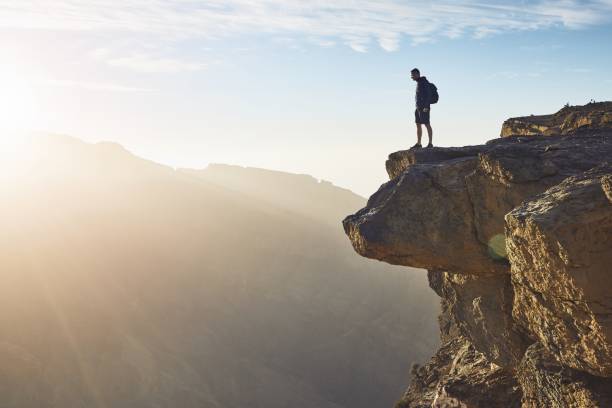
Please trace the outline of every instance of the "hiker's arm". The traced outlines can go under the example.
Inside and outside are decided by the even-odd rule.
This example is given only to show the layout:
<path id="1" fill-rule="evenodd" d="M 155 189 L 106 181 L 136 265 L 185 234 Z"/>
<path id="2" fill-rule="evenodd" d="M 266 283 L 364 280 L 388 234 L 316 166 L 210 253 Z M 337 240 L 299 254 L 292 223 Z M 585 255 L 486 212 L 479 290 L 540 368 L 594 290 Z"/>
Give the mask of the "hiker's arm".
<path id="1" fill-rule="evenodd" d="M 430 104 L 431 98 L 431 89 L 429 83 L 425 83 L 423 87 L 424 93 L 424 102 L 423 111 L 428 113 Z"/>

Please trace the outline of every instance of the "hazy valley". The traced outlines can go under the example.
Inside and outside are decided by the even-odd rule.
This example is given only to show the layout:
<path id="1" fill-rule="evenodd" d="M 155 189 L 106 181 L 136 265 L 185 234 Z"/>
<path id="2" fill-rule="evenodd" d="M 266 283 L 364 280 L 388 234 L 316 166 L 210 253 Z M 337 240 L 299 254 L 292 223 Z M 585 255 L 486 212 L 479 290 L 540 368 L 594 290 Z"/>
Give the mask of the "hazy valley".
<path id="1" fill-rule="evenodd" d="M 439 343 L 436 319 L 439 301 L 428 287 L 425 274 L 356 257 L 339 223 L 344 215 L 365 205 L 365 200 L 351 192 L 307 176 L 215 164 L 204 170 L 175 170 L 134 156 L 116 144 L 103 143 L 92 145 L 68 137 L 52 136 L 36 140 L 18 160 L 3 161 L 0 189 L 0 268 L 3 272 L 0 290 L 0 402 L 1 407 L 320 407 L 385 407 L 397 400 L 407 382 L 411 363 L 427 359 Z"/>

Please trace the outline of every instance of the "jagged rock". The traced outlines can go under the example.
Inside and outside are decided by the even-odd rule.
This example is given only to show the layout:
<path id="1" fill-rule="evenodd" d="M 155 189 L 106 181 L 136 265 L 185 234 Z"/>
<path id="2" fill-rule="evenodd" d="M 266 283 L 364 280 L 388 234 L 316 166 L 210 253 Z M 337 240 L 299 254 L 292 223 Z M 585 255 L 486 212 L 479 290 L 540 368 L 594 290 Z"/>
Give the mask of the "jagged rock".
<path id="1" fill-rule="evenodd" d="M 449 270 L 466 273 L 507 273 L 507 264 L 491 259 L 486 247 L 476 237 L 472 206 L 465 180 L 466 176 L 474 171 L 477 165 L 477 158 L 473 156 L 436 163 L 428 163 L 412 165 L 398 177 L 383 185 L 370 199 L 366 207 L 344 221 L 344 227 L 351 240 L 356 251 L 362 255 L 395 264 L 438 270 Z M 451 237 L 462 237 L 459 239 L 448 239 Z M 465 257 L 468 252 L 471 256 Z"/>
<path id="2" fill-rule="evenodd" d="M 521 392 L 510 368 L 502 368 L 503 364 L 497 363 L 487 356 L 493 355 L 499 360 L 521 359 L 524 347 L 517 333 L 506 330 L 507 321 L 511 318 L 511 302 L 509 279 L 508 275 L 484 277 L 429 271 L 428 276 L 431 288 L 442 298 L 442 310 L 439 318 L 442 345 L 438 351 L 425 366 L 413 367 L 411 385 L 398 404 L 396 408 L 405 408 L 488 407 L 520 407 Z M 480 346 L 486 349 L 486 353 L 479 352 L 473 341 L 479 342 Z"/>
<path id="3" fill-rule="evenodd" d="M 344 220 L 344 228 L 356 251 L 364 256 L 395 264 L 468 274 L 508 273 L 504 241 L 504 216 L 522 202 L 571 176 L 587 170 L 601 163 L 603 157 L 612 157 L 612 145 L 610 133 L 604 132 L 579 137 L 567 136 L 555 138 L 545 137 L 499 139 L 484 146 L 447 149 L 440 148 L 416 150 L 394 153 L 387 162 L 387 168 L 393 179 L 382 186 L 370 199 L 366 207 Z"/>
<path id="4" fill-rule="evenodd" d="M 390 154 L 386 164 L 386 169 L 390 179 L 396 178 L 410 166 L 415 164 L 438 163 L 454 159 L 477 156 L 481 152 L 486 149 L 486 146 L 468 146 L 464 147 L 453 147 L 441 149 L 437 148 L 399 151 Z"/>
<path id="5" fill-rule="evenodd" d="M 517 378 L 523 391 L 522 402 L 522 408 L 591 408 L 612 406 L 612 379 L 599 377 L 565 367 L 558 363 L 546 350 L 541 344 L 535 343 L 528 348 L 522 361 L 517 371 Z"/>
<path id="6" fill-rule="evenodd" d="M 493 364 L 487 360 L 485 356 L 477 351 L 468 340 L 462 337 L 457 337 L 444 343 L 428 364 L 421 367 L 413 367 L 411 385 L 396 406 L 396 408 L 451 408 L 502 407 L 511 408 L 520 406 L 521 394 L 520 389 L 511 372 Z"/>
<path id="7" fill-rule="evenodd" d="M 556 113 L 551 115 L 543 115 L 512 118 L 505 121 L 502 126 L 501 135 L 503 137 L 520 135 L 525 136 L 543 135 L 547 136 L 556 135 L 563 135 L 575 132 L 579 130 L 592 130 L 612 127 L 612 102 L 601 102 L 599 103 L 593 103 L 583 106 L 567 106 Z"/>
<path id="8" fill-rule="evenodd" d="M 504 123 L 503 136 L 482 146 L 423 149 L 392 153 L 385 165 L 390 178 L 370 199 L 365 208 L 344 219 L 344 228 L 356 251 L 364 256 L 391 263 L 428 269 L 430 285 L 442 299 L 442 312 L 439 318 L 443 346 L 427 365 L 413 371 L 413 382 L 398 407 L 460 406 L 465 407 L 517 406 L 522 386 L 524 407 L 608 406 L 612 398 L 612 360 L 610 341 L 612 330 L 611 266 L 612 262 L 612 173 L 606 164 L 612 157 L 612 102 L 565 108 L 553 115 L 513 119 Z M 526 350 L 526 344 L 539 344 Z"/>
<path id="9" fill-rule="evenodd" d="M 605 175 L 607 176 L 603 176 L 601 180 L 602 188 L 608 199 L 608 200 L 612 201 L 612 176 Z"/>
<path id="10" fill-rule="evenodd" d="M 607 165 L 568 179 L 514 210 L 506 217 L 508 242 L 513 284 L 515 288 L 514 313 L 515 320 L 524 324 L 528 331 L 565 365 L 597 375 L 612 376 L 612 297 L 609 292 L 612 287 L 612 254 L 610 240 L 612 236 L 612 201 L 606 193 L 609 178 L 612 174 L 612 166 Z M 606 176 L 605 186 L 602 180 Z"/>
<path id="11" fill-rule="evenodd" d="M 430 271 L 428 274 L 430 285 L 442 299 L 442 310 L 439 320 L 441 328 L 442 340 L 447 341 L 459 334 L 467 339 L 490 361 L 501 366 L 514 366 L 520 361 L 527 345 L 512 319 L 512 305 L 513 293 L 509 275 L 493 275 L 487 276 L 469 275 Z"/>

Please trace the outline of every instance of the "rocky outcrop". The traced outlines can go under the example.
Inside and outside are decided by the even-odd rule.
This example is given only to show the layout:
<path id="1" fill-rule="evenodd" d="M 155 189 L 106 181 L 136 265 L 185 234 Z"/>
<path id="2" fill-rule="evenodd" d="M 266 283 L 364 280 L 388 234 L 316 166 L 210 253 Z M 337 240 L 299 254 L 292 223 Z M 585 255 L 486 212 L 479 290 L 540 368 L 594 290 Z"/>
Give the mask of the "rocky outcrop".
<path id="1" fill-rule="evenodd" d="M 390 263 L 428 269 L 429 284 L 442 299 L 441 330 L 442 347 L 427 365 L 413 370 L 413 382 L 398 405 L 405 407 L 463 406 L 468 407 L 511 406 L 537 407 L 596 406 L 612 396 L 612 261 L 612 132 L 612 102 L 563 109 L 554 115 L 505 121 L 502 132 L 504 136 L 481 146 L 411 150 L 392 153 L 386 165 L 390 180 L 379 188 L 363 209 L 343 220 L 345 231 L 358 254 Z"/>
<path id="2" fill-rule="evenodd" d="M 597 103 L 593 103 L 583 106 L 571 106 L 567 105 L 555 114 L 512 118 L 505 121 L 502 126 L 501 137 L 516 136 L 520 135 L 525 136 L 543 135 L 545 136 L 570 134 L 582 130 L 590 131 L 598 129 L 607 129 L 612 127 L 612 102 L 601 102 Z"/>
<path id="3" fill-rule="evenodd" d="M 362 255 L 395 264 L 438 270 L 447 270 L 466 273 L 503 273 L 507 268 L 507 264 L 489 256 L 488 248 L 478 241 L 471 198 L 465 183 L 465 177 L 474 172 L 478 165 L 477 155 L 448 160 L 443 167 L 438 163 L 425 163 L 408 167 L 401 175 L 382 186 L 369 200 L 367 207 L 346 219 L 344 225 L 356 251 Z M 449 235 L 466 237 L 459 241 L 447 240 Z M 469 258 L 464 257 L 466 253 L 472 254 Z"/>

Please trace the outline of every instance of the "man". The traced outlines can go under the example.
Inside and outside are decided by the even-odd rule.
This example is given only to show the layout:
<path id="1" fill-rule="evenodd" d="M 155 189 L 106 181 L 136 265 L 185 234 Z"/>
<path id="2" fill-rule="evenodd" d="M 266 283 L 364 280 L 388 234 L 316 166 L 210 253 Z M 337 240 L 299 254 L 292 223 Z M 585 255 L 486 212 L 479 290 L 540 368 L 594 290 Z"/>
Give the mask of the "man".
<path id="1" fill-rule="evenodd" d="M 433 132 L 430 123 L 430 103 L 431 97 L 430 92 L 431 92 L 429 84 L 425 76 L 421 76 L 419 70 L 416 68 L 411 71 L 411 78 L 417 82 L 416 95 L 416 100 L 415 121 L 417 129 L 417 143 L 410 149 L 420 148 L 422 147 L 421 143 L 422 133 L 422 124 L 426 127 L 428 134 L 429 144 L 425 147 L 429 148 L 433 147 L 432 140 Z"/>

